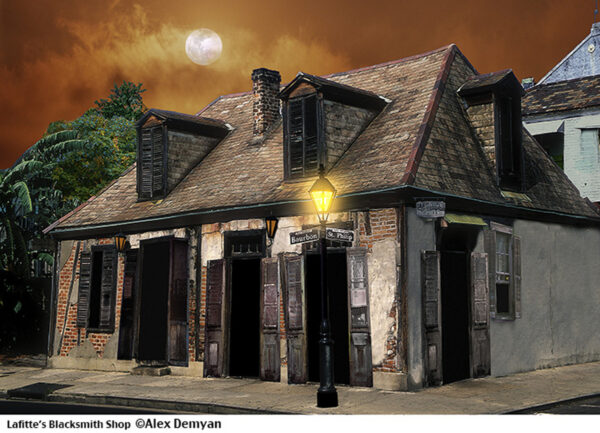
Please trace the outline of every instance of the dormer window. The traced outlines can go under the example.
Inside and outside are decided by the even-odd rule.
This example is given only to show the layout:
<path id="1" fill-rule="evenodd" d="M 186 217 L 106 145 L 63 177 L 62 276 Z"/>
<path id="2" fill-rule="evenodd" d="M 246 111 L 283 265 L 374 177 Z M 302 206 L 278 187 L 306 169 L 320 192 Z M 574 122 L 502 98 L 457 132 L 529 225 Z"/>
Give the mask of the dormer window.
<path id="1" fill-rule="evenodd" d="M 463 97 L 467 107 L 467 111 L 475 132 L 479 138 L 491 170 L 495 173 L 498 186 L 503 190 L 522 191 L 525 183 L 523 167 L 521 108 L 521 97 L 523 93 L 523 89 L 511 70 L 504 70 L 498 72 L 471 77 L 458 91 L 459 95 Z"/>
<path id="2" fill-rule="evenodd" d="M 293 98 L 288 101 L 287 112 L 286 156 L 286 172 L 289 177 L 303 177 L 316 175 L 324 152 L 321 144 L 319 138 L 321 134 L 318 121 L 321 111 L 319 101 L 316 94 L 306 96 Z"/>
<path id="3" fill-rule="evenodd" d="M 331 169 L 354 141 L 389 101 L 385 98 L 370 92 L 300 72 L 294 80 L 278 94 L 283 101 L 284 131 L 284 170 L 286 179 L 291 179 L 316 176 L 320 165 L 327 171 Z"/>
<path id="4" fill-rule="evenodd" d="M 168 195 L 189 172 L 195 166 L 204 158 L 231 129 L 229 125 L 216 120 L 186 114 L 154 109 L 150 109 L 137 123 L 138 140 L 137 159 L 137 184 L 138 200 L 158 200 Z"/>

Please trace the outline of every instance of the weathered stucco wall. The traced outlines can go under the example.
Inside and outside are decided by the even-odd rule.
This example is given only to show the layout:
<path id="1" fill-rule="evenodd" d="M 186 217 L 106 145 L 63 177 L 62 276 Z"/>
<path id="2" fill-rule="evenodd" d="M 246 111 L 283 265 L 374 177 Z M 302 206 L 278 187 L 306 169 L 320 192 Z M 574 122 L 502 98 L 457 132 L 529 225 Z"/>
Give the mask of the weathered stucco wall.
<path id="1" fill-rule="evenodd" d="M 492 320 L 490 329 L 491 349 L 491 372 L 493 376 L 500 376 L 517 372 L 574 363 L 586 362 L 600 359 L 600 230 L 518 220 L 514 224 L 514 234 L 521 237 L 522 271 L 522 284 L 521 299 L 522 317 L 513 321 Z"/>
<path id="2" fill-rule="evenodd" d="M 436 250 L 435 227 L 435 222 L 418 217 L 415 208 L 407 208 L 406 212 L 407 234 L 407 292 L 406 296 L 407 308 L 407 317 L 408 339 L 407 345 L 408 371 L 408 388 L 418 388 L 422 387 L 424 376 L 423 351 L 422 303 L 421 278 L 421 250 Z"/>

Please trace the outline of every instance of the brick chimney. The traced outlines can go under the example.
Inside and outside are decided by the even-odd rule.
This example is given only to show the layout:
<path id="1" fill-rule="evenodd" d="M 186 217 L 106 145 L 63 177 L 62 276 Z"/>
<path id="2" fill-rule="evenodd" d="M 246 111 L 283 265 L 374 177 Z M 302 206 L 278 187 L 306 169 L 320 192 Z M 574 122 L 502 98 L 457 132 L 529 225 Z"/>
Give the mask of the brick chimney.
<path id="1" fill-rule="evenodd" d="M 280 113 L 280 100 L 277 96 L 279 92 L 281 77 L 278 71 L 271 70 L 264 68 L 256 69 L 252 72 L 253 90 L 253 120 L 254 126 L 253 131 L 255 136 L 261 136 L 279 119 Z"/>

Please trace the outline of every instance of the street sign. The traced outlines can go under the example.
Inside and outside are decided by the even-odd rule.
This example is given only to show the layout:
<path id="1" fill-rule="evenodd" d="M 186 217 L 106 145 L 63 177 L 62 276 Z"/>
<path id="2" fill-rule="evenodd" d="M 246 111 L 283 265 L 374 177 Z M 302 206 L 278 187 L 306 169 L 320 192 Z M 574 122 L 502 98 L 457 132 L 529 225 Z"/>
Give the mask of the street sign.
<path id="1" fill-rule="evenodd" d="M 296 244 L 315 241 L 319 240 L 319 228 L 312 228 L 314 229 L 309 229 L 290 233 L 290 244 Z"/>
<path id="2" fill-rule="evenodd" d="M 352 242 L 354 241 L 354 233 L 352 230 L 348 230 L 335 228 L 326 228 L 326 239 L 331 240 L 337 241 Z"/>
<path id="3" fill-rule="evenodd" d="M 440 200 L 429 200 L 427 201 L 417 201 L 416 206 L 417 216 L 424 218 L 440 218 L 445 216 L 445 202 Z"/>

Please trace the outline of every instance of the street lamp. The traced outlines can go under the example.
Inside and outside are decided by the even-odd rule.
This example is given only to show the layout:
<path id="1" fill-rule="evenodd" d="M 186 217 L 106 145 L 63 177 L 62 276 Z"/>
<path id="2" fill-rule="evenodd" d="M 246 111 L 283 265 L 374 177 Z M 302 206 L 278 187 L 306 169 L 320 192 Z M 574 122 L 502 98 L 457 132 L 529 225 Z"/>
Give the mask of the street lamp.
<path id="1" fill-rule="evenodd" d="M 122 233 L 118 233 L 120 234 L 115 235 L 115 246 L 117 250 L 117 252 L 122 253 L 125 251 L 126 245 L 126 236 Z"/>
<path id="2" fill-rule="evenodd" d="M 336 194 L 336 190 L 328 179 L 324 177 L 324 168 L 321 164 L 319 168 L 319 177 L 311 187 L 309 193 L 314 203 L 321 226 L 320 245 L 321 279 L 321 306 L 320 345 L 320 386 L 317 393 L 317 407 L 338 407 L 338 397 L 336 389 L 334 385 L 334 365 L 333 367 L 334 354 L 333 347 L 334 343 L 331 337 L 331 332 L 329 316 L 329 296 L 327 284 L 327 268 L 326 222 Z"/>

